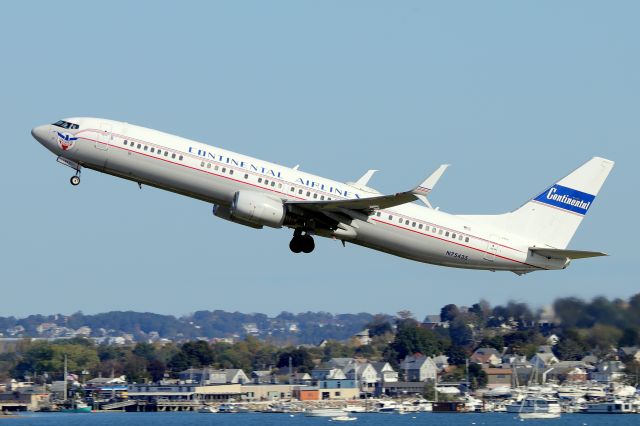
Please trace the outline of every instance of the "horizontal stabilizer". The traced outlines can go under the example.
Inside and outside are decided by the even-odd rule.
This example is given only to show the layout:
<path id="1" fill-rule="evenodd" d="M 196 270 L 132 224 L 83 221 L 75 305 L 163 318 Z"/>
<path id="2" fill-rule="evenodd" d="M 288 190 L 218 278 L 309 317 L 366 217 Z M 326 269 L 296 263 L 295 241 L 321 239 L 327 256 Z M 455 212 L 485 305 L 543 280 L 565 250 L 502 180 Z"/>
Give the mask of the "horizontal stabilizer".
<path id="1" fill-rule="evenodd" d="M 530 247 L 529 249 L 532 253 L 537 254 L 544 257 L 555 259 L 578 259 L 595 257 L 604 256 L 608 256 L 606 253 L 589 251 L 572 250 L 560 249 L 542 248 L 536 247 Z"/>

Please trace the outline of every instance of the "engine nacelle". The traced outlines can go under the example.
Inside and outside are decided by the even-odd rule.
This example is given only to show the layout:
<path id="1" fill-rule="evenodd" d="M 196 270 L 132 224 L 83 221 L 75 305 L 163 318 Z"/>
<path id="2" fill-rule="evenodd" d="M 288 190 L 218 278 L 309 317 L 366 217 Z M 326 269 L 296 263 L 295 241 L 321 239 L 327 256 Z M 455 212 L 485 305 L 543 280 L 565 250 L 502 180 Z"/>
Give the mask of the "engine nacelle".
<path id="1" fill-rule="evenodd" d="M 213 208 L 213 213 L 216 217 L 249 227 L 262 230 L 263 226 L 250 222 L 235 218 L 232 215 L 229 207 L 220 205 L 215 205 L 214 203 Z"/>
<path id="2" fill-rule="evenodd" d="M 279 228 L 283 225 L 286 215 L 286 211 L 283 202 L 278 199 L 274 199 L 260 193 L 249 191 L 239 191 L 235 193 L 230 210 L 230 214 L 234 218 L 261 226 L 267 226 L 275 228 Z"/>

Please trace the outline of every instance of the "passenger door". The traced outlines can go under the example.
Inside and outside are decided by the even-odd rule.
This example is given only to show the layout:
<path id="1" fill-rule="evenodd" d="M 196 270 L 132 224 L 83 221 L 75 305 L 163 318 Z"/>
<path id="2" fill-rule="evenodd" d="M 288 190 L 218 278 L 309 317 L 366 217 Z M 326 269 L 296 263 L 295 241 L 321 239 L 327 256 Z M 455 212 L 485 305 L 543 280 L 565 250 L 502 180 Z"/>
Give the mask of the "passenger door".
<path id="1" fill-rule="evenodd" d="M 97 141 L 94 143 L 95 148 L 105 151 L 109 150 L 109 145 L 113 139 L 112 128 L 111 124 L 105 123 L 100 123 L 100 130 Z"/>

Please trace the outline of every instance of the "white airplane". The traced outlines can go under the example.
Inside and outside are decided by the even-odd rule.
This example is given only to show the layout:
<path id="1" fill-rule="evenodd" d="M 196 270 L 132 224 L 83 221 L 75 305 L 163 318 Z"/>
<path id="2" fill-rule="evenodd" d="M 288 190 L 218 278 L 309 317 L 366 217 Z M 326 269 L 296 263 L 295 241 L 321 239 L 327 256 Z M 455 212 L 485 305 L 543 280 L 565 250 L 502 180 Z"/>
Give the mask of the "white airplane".
<path id="1" fill-rule="evenodd" d="M 599 252 L 571 250 L 567 246 L 615 163 L 596 156 L 512 212 L 496 215 L 451 215 L 431 207 L 427 198 L 448 165 L 442 165 L 421 184 L 407 191 L 384 195 L 366 185 L 375 171 L 371 169 L 355 182 L 341 183 L 303 172 L 297 166 L 289 168 L 154 130 L 121 122 L 97 118 L 70 118 L 34 128 L 31 132 L 36 140 L 57 156 L 57 161 L 74 169 L 70 184 L 79 185 L 81 168 L 87 168 L 198 199 L 213 204 L 213 214 L 217 217 L 254 228 L 292 228 L 294 232 L 289 247 L 295 253 L 314 251 L 314 235 L 352 243 L 420 262 L 452 267 L 495 271 L 506 270 L 520 275 L 531 271 L 565 269 L 571 260 L 606 255 Z"/>

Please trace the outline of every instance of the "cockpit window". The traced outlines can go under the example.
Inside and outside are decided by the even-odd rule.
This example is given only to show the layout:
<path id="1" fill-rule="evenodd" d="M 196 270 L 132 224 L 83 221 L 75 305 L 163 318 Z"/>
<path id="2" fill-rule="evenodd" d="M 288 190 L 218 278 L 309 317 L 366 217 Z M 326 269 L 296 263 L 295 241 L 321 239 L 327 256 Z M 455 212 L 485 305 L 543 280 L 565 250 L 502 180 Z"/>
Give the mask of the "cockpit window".
<path id="1" fill-rule="evenodd" d="M 64 128 L 65 129 L 79 129 L 79 125 L 77 124 L 72 123 L 64 121 L 65 120 L 60 120 L 55 123 L 53 123 L 53 125 Z"/>

